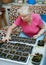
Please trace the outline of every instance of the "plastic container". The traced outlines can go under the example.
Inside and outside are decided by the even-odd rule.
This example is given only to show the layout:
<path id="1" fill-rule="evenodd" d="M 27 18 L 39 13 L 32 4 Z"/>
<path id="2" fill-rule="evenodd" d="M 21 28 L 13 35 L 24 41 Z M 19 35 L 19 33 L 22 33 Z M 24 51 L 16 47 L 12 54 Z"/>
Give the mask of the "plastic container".
<path id="1" fill-rule="evenodd" d="M 45 43 L 44 40 L 39 40 L 38 42 L 38 46 L 44 46 Z"/>
<path id="2" fill-rule="evenodd" d="M 40 63 L 42 59 L 42 54 L 36 53 L 33 57 L 32 59 L 32 63 L 35 65 L 40 65 Z"/>
<path id="3" fill-rule="evenodd" d="M 0 62 L 4 63 L 2 62 L 7 63 L 9 63 L 9 65 L 11 64 L 12 65 L 28 65 L 28 63 L 30 56 L 30 52 L 26 50 L 26 48 L 30 48 L 28 49 L 31 51 L 33 50 L 31 48 L 33 47 L 19 42 L 17 43 L 5 43 L 0 46 Z M 24 50 L 26 51 L 24 51 L 22 50 L 22 46 L 23 48 L 25 46 Z M 14 46 L 16 47 L 18 48 L 14 48 Z M 20 48 L 20 49 L 19 50 L 19 48 Z M 7 64 L 6 63 L 6 65 L 7 65 Z"/>
<path id="4" fill-rule="evenodd" d="M 28 4 L 36 4 L 36 0 L 28 0 Z"/>
<path id="5" fill-rule="evenodd" d="M 46 22 L 46 14 L 41 14 L 41 18 Z"/>
<path id="6" fill-rule="evenodd" d="M 31 44 L 35 44 L 36 43 L 36 39 L 30 38 L 18 37 L 12 35 L 11 38 L 12 39 L 9 41 L 14 41 L 27 43 Z"/>

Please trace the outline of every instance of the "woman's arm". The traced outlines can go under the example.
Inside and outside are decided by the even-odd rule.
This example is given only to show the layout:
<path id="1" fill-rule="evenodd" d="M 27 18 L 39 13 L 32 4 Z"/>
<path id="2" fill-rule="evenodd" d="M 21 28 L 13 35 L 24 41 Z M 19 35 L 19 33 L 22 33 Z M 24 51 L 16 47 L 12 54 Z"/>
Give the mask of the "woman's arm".
<path id="1" fill-rule="evenodd" d="M 20 17 L 20 15 L 14 22 L 8 29 L 7 33 L 6 34 L 6 38 L 5 36 L 2 40 L 4 43 L 6 40 L 9 41 L 10 37 L 11 34 L 13 29 L 16 28 L 16 27 L 21 25 L 21 21 L 22 21 Z"/>
<path id="2" fill-rule="evenodd" d="M 6 32 L 6 37 L 9 37 L 12 32 L 13 29 L 17 27 L 16 26 L 14 23 L 8 28 L 7 34 Z"/>
<path id="3" fill-rule="evenodd" d="M 40 29 L 37 35 L 34 35 L 34 38 L 37 38 L 44 33 L 45 29 L 45 25 L 40 15 L 39 14 L 35 14 L 36 22 L 37 25 Z"/>
<path id="4" fill-rule="evenodd" d="M 45 25 L 44 24 L 41 26 L 41 30 L 37 33 L 39 34 L 32 36 L 35 38 L 37 38 L 44 33 L 45 29 Z"/>

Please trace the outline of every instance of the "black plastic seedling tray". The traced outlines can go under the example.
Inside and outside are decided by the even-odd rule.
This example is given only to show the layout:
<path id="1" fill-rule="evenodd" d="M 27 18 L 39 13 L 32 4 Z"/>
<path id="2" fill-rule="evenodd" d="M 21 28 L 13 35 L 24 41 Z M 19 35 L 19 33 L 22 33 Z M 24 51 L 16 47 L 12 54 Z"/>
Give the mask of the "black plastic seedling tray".
<path id="1" fill-rule="evenodd" d="M 11 41 L 15 41 L 22 42 L 26 43 L 35 44 L 36 40 L 37 39 L 29 38 L 20 37 L 14 36 L 12 34 L 10 42 Z"/>
<path id="2" fill-rule="evenodd" d="M 25 44 L 19 43 L 21 42 L 16 43 L 12 43 L 8 42 L 10 43 L 4 43 L 0 44 L 0 58 L 3 58 L 13 60 L 17 61 L 26 62 L 29 56 L 29 54 L 31 54 L 33 47 L 34 46 L 30 46 Z"/>

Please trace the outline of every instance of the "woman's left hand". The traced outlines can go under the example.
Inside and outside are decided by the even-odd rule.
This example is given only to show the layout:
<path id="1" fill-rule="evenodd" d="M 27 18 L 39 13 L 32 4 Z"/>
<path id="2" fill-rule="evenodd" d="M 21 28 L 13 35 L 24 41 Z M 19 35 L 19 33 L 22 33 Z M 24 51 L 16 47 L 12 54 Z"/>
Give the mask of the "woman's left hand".
<path id="1" fill-rule="evenodd" d="M 34 35 L 33 38 L 36 39 L 40 36 L 37 35 Z"/>

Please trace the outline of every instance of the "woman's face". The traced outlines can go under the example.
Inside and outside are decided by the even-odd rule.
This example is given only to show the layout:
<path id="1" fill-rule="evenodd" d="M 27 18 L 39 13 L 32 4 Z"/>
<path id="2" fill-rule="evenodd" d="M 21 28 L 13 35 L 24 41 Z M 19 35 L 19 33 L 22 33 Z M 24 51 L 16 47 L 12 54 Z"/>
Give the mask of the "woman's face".
<path id="1" fill-rule="evenodd" d="M 25 21 L 28 22 L 31 17 L 32 16 L 20 14 L 21 18 Z"/>

